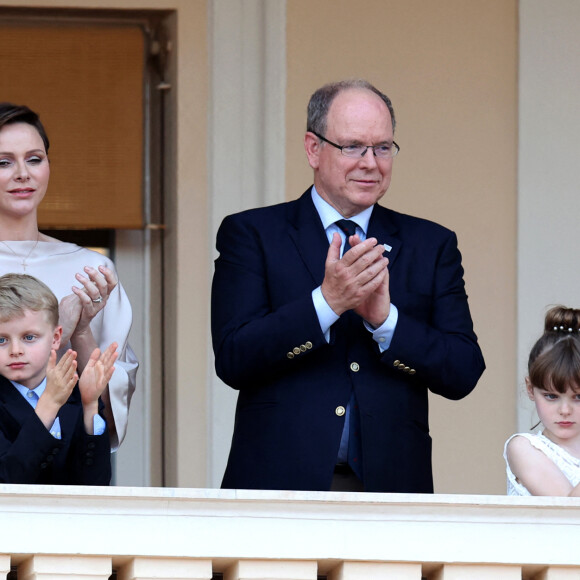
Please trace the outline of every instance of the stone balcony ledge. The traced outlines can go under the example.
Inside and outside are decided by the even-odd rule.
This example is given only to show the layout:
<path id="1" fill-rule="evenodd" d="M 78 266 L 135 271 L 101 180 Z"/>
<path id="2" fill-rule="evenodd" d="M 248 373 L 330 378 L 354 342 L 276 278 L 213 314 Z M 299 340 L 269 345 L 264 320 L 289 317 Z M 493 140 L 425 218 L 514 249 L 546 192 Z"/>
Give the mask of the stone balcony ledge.
<path id="1" fill-rule="evenodd" d="M 208 562 L 213 572 L 223 571 L 240 561 L 310 562 L 315 570 L 313 577 L 327 574 L 344 562 L 415 565 L 411 577 L 443 578 L 439 571 L 463 565 L 495 570 L 494 579 L 502 566 L 517 573 L 513 578 L 531 578 L 542 571 L 561 568 L 576 573 L 565 578 L 580 579 L 580 498 L 514 498 L 505 496 L 384 494 L 203 489 L 4 485 L 0 485 L 0 553 L 9 556 L 13 566 L 33 555 L 107 557 L 117 569 L 136 559 L 198 560 Z M 469 579 L 479 577 L 473 567 Z M 286 578 L 270 574 L 261 578 Z"/>

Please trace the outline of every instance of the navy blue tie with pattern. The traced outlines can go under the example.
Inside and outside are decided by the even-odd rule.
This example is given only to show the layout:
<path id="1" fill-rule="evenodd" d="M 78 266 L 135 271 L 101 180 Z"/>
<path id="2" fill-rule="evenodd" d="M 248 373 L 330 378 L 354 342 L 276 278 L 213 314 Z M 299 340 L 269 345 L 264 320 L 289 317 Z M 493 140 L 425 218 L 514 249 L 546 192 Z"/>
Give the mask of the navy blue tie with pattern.
<path id="1" fill-rule="evenodd" d="M 341 231 L 345 234 L 346 238 L 345 244 L 343 252 L 343 256 L 351 247 L 349 241 L 349 236 L 355 235 L 356 231 L 357 224 L 350 220 L 341 219 L 335 222 Z"/>
<path id="2" fill-rule="evenodd" d="M 348 405 L 349 432 L 348 433 L 348 464 L 362 482 L 362 450 L 360 434 L 360 417 L 358 405 L 353 387 Z M 343 252 L 343 256 L 351 247 L 349 241 L 350 236 L 355 235 L 357 226 L 354 221 L 341 219 L 335 222 L 341 231 L 345 234 L 346 238 Z"/>

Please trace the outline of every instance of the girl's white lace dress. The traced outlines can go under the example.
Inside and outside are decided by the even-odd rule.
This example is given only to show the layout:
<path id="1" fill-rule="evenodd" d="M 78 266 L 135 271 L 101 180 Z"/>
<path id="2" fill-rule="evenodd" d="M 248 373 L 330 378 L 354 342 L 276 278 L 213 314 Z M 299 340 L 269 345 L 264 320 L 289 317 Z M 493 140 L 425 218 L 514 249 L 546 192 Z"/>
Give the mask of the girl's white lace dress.
<path id="1" fill-rule="evenodd" d="M 507 495 L 524 496 L 529 496 L 532 494 L 522 484 L 517 481 L 515 476 L 512 472 L 508 463 L 506 451 L 509 441 L 518 435 L 527 438 L 536 449 L 541 451 L 554 462 L 574 487 L 580 482 L 580 460 L 570 454 L 561 447 L 546 437 L 541 433 L 536 434 L 526 433 L 519 433 L 511 436 L 506 442 L 504 448 L 504 458 L 506 463 L 507 483 Z"/>

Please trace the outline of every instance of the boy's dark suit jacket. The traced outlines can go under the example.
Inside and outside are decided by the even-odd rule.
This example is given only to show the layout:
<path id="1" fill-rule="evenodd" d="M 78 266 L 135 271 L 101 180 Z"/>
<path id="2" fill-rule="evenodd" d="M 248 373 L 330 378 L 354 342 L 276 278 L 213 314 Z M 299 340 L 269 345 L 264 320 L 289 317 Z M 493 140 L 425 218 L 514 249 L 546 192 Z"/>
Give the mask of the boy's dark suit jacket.
<path id="1" fill-rule="evenodd" d="M 353 387 L 361 411 L 364 483 L 368 492 L 432 492 L 431 445 L 428 423 L 428 390 L 451 399 L 461 399 L 473 389 L 485 367 L 473 328 L 464 286 L 461 259 L 454 233 L 434 223 L 375 206 L 369 225 L 368 235 L 389 246 L 391 300 L 400 313 L 390 348 L 382 354 L 358 315 L 348 311 L 332 326 L 330 344 L 324 339 L 310 293 L 322 283 L 329 244 L 309 190 L 298 200 L 274 206 L 251 210 L 225 218 L 216 237 L 218 251 L 212 293 L 212 332 L 217 374 L 228 385 L 239 390 L 232 446 L 222 486 L 226 488 L 329 490 L 345 419 L 338 407 L 346 407 Z"/>
<path id="2" fill-rule="evenodd" d="M 108 433 L 98 436 L 87 435 L 84 428 L 82 405 L 78 385 L 74 389 L 69 399 L 57 414 L 60 420 L 62 440 L 55 439 L 44 426 L 30 405 L 5 377 L 0 376 L 0 483 L 104 485 L 108 485 L 111 477 L 110 446 Z"/>

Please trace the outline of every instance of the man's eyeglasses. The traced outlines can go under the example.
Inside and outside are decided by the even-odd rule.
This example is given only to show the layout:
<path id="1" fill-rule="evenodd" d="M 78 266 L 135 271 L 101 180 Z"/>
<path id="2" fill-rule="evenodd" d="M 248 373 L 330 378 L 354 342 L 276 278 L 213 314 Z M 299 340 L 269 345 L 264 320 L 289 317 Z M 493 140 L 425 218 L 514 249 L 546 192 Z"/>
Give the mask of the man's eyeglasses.
<path id="1" fill-rule="evenodd" d="M 329 140 L 315 132 L 311 131 L 316 137 L 338 149 L 339 149 L 344 156 L 351 158 L 363 157 L 366 153 L 368 149 L 372 149 L 374 156 L 381 158 L 392 158 L 396 156 L 400 150 L 400 148 L 394 140 L 392 144 L 370 145 L 360 145 L 354 144 L 341 146 Z"/>

